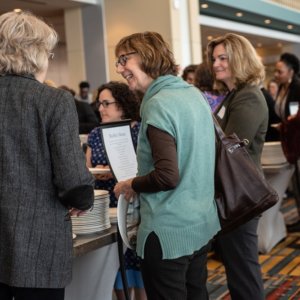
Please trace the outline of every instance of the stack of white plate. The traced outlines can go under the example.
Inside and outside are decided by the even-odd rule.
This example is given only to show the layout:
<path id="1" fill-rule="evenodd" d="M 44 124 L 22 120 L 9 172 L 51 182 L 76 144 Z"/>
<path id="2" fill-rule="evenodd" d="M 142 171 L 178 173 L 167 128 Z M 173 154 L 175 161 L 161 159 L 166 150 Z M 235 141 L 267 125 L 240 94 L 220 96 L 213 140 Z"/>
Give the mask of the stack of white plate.
<path id="1" fill-rule="evenodd" d="M 91 210 L 82 215 L 78 217 L 74 216 L 71 217 L 72 223 L 73 232 L 78 235 L 85 234 L 89 234 L 98 232 L 102 231 L 111 227 L 109 215 L 109 195 L 108 191 L 102 190 L 94 190 L 95 198 L 94 205 Z"/>
<path id="2" fill-rule="evenodd" d="M 276 165 L 286 163 L 287 161 L 283 153 L 282 148 L 280 140 L 279 142 L 268 142 L 264 143 L 263 152 L 262 150 L 261 164 L 264 165 Z"/>

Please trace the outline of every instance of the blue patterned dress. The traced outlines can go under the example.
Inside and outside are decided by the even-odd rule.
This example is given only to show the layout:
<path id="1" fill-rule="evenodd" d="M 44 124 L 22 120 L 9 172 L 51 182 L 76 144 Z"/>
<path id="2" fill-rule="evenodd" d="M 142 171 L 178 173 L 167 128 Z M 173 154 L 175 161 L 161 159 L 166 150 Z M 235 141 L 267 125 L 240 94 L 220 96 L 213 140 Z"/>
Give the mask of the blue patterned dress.
<path id="1" fill-rule="evenodd" d="M 129 288 L 143 288 L 143 284 L 140 269 L 140 261 L 136 254 L 136 252 L 129 249 L 127 249 L 125 253 L 125 265 L 128 283 Z M 100 127 L 96 127 L 98 128 L 93 129 L 89 135 L 87 144 L 91 149 L 91 162 L 93 167 L 96 167 L 96 165 L 108 165 L 108 161 L 106 156 L 103 142 Z M 110 179 L 105 181 L 101 180 L 95 180 L 95 189 L 109 190 L 110 195 L 110 207 L 117 207 L 117 199 L 113 191 L 116 181 L 115 179 Z M 136 149 L 139 130 L 140 128 L 140 123 L 136 123 L 131 129 L 131 133 L 134 147 Z M 123 289 L 123 286 L 121 280 L 120 272 L 118 272 L 115 284 L 115 289 Z"/>
<path id="2" fill-rule="evenodd" d="M 93 167 L 96 167 L 96 165 L 108 165 L 108 161 L 106 156 L 102 138 L 101 131 L 100 127 L 96 127 L 98 128 L 93 129 L 89 135 L 87 144 L 91 149 L 92 154 L 91 157 L 91 162 Z M 110 207 L 117 207 L 117 200 L 114 194 L 113 190 L 116 183 L 116 179 L 110 179 L 105 181 L 101 180 L 95 180 L 95 189 L 109 190 L 110 195 Z M 136 123 L 131 129 L 131 133 L 134 147 L 136 150 L 138 134 L 140 127 L 140 123 Z"/>

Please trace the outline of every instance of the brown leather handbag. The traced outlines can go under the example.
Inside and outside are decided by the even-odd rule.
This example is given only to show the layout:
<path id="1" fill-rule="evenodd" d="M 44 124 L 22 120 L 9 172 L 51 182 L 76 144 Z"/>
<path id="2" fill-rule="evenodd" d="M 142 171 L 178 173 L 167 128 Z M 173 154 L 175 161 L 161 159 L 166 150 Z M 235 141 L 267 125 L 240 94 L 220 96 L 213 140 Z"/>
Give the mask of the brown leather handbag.
<path id="1" fill-rule="evenodd" d="M 213 116 L 217 142 L 216 153 L 215 186 L 215 198 L 222 230 L 221 234 L 229 231 L 249 221 L 277 203 L 279 198 L 276 192 L 267 181 L 250 156 L 245 147 L 248 141 L 242 141 L 234 134 L 226 136 L 215 117 Z"/>

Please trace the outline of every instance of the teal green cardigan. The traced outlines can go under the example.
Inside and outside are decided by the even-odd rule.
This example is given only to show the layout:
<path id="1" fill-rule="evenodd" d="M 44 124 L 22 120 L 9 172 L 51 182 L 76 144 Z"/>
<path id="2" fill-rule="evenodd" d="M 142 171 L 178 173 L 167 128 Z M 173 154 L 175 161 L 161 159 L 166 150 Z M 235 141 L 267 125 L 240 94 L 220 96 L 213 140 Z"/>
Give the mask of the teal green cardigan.
<path id="1" fill-rule="evenodd" d="M 213 125 L 210 108 L 196 88 L 184 82 L 181 78 L 169 75 L 159 77 L 153 81 L 144 96 L 141 107 L 141 113 L 142 121 L 137 148 L 138 170 L 138 175 L 142 176 L 151 172 L 154 168 L 150 145 L 147 136 L 147 126 L 151 125 L 170 134 L 176 140 L 178 166 L 180 179 L 176 189 L 154 193 L 140 193 L 141 217 L 141 223 L 138 230 L 137 247 L 138 255 L 143 258 L 144 246 L 148 235 L 154 231 L 159 238 L 163 254 L 163 259 L 172 259 L 191 254 L 205 245 L 217 232 L 220 228 L 214 197 L 215 142 Z"/>

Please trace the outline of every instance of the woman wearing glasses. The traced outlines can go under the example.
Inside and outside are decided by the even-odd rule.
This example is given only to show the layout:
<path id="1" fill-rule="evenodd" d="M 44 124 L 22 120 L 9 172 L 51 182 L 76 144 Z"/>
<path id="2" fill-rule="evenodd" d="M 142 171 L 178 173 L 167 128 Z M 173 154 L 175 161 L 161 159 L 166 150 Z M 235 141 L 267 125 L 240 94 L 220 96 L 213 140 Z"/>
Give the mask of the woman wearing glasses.
<path id="1" fill-rule="evenodd" d="M 110 122 L 119 121 L 125 119 L 131 119 L 131 130 L 134 146 L 137 147 L 137 138 L 140 126 L 139 107 L 139 102 L 135 95 L 131 92 L 126 84 L 118 82 L 110 82 L 99 87 L 98 92 L 98 106 L 102 122 Z M 105 152 L 100 130 L 100 126 L 90 132 L 88 139 L 86 157 L 88 167 L 95 167 L 108 168 L 108 161 Z M 135 295 L 135 299 L 140 300 L 145 300 L 146 298 L 140 271 L 139 262 L 135 252 L 129 249 L 125 253 L 126 270 L 128 285 L 131 290 L 134 289 Z M 110 207 L 117 207 L 117 199 L 113 191 L 116 182 L 111 173 L 102 175 L 96 175 L 95 189 L 99 189 L 108 190 L 110 194 Z M 118 300 L 125 299 L 121 279 L 120 272 L 118 272 L 114 287 Z"/>
<path id="2" fill-rule="evenodd" d="M 137 239 L 137 253 L 142 259 L 141 268 L 148 300 L 187 299 L 209 299 L 206 287 L 206 258 L 209 247 L 208 243 L 220 228 L 214 197 L 214 170 L 215 152 L 214 129 L 210 108 L 196 88 L 176 76 L 178 68 L 169 47 L 160 34 L 153 32 L 143 32 L 124 37 L 117 45 L 115 50 L 117 71 L 128 83 L 131 90 L 144 93 L 140 111 L 142 120 L 137 151 L 138 169 L 138 176 L 129 180 L 117 183 L 115 190 L 116 195 L 123 193 L 128 201 L 134 193 L 139 193 L 141 219 Z"/>

